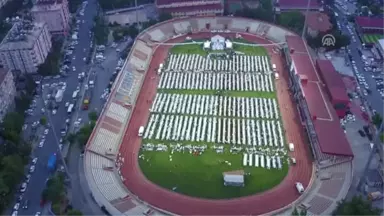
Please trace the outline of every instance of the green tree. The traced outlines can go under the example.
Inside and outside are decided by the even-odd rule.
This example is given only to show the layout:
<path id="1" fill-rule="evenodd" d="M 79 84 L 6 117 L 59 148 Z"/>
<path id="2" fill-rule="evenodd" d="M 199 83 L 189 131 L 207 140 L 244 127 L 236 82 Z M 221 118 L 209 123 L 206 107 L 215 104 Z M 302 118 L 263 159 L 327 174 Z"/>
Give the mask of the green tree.
<path id="1" fill-rule="evenodd" d="M 42 195 L 42 199 L 46 201 L 50 201 L 54 203 L 56 203 L 60 202 L 62 198 L 65 194 L 64 179 L 58 175 L 55 176 L 47 181 L 47 185 L 45 189 L 43 190 Z"/>
<path id="2" fill-rule="evenodd" d="M 107 43 L 109 31 L 107 23 L 106 23 L 104 18 L 99 12 L 94 18 L 94 26 L 92 30 L 93 30 L 95 39 L 95 43 L 98 45 L 102 45 Z"/>
<path id="3" fill-rule="evenodd" d="M 380 114 L 376 113 L 372 116 L 372 122 L 375 126 L 376 124 L 376 127 L 380 127 L 380 126 L 382 122 L 382 116 L 381 118 Z"/>
<path id="4" fill-rule="evenodd" d="M 76 135 L 76 139 L 78 143 L 80 146 L 81 147 L 85 146 L 90 136 L 95 125 L 95 124 L 96 123 L 91 121 L 91 123 L 83 126 L 77 133 Z"/>
<path id="5" fill-rule="evenodd" d="M 283 26 L 288 28 L 300 34 L 301 34 L 303 30 L 305 17 L 301 12 L 297 11 L 293 11 L 291 12 L 285 12 L 280 14 L 278 18 L 278 23 Z"/>
<path id="6" fill-rule="evenodd" d="M 98 115 L 96 111 L 93 111 L 88 113 L 88 117 L 90 121 L 97 121 Z"/>
<path id="7" fill-rule="evenodd" d="M 302 210 L 298 211 L 295 205 L 293 212 L 290 214 L 293 216 L 306 216 L 307 215 L 307 211 L 306 210 Z"/>
<path id="8" fill-rule="evenodd" d="M 80 216 L 82 216 L 83 215 L 81 211 L 74 209 L 70 209 L 72 210 L 68 210 L 67 215 Z"/>
<path id="9" fill-rule="evenodd" d="M 351 201 L 346 201 L 344 200 L 338 203 L 338 205 L 333 213 L 334 216 L 345 215 L 380 215 L 380 210 L 376 208 L 373 207 L 370 201 L 365 200 L 360 196 L 354 196 Z"/>
<path id="10" fill-rule="evenodd" d="M 19 155 L 15 155 L 6 156 L 1 160 L 2 169 L 1 173 L 3 174 L 3 180 L 5 184 L 9 186 L 13 186 L 17 184 L 20 181 L 24 174 L 24 165 L 22 159 Z"/>
<path id="11" fill-rule="evenodd" d="M 56 215 L 60 215 L 61 213 L 61 207 L 60 203 L 56 203 L 52 204 L 51 208 L 52 212 L 56 214 Z"/>
<path id="12" fill-rule="evenodd" d="M 159 16 L 159 21 L 161 22 L 172 19 L 173 18 L 171 14 L 167 13 L 161 13 Z"/>
<path id="13" fill-rule="evenodd" d="M 47 119 L 44 115 L 43 117 L 41 117 L 39 122 L 40 122 L 41 125 L 46 125 L 47 123 Z"/>

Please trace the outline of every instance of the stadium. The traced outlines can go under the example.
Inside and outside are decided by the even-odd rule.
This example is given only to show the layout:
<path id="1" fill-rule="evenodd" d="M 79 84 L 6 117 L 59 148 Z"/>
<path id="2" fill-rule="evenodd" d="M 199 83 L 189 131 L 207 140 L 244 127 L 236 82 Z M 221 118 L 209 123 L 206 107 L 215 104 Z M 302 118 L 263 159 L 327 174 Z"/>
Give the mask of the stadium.
<path id="1" fill-rule="evenodd" d="M 110 96 L 100 116 L 87 145 L 84 158 L 84 172 L 94 200 L 112 215 L 166 215 L 241 215 L 282 214 L 291 211 L 293 206 L 305 209 L 310 214 L 330 214 L 339 200 L 344 198 L 351 184 L 353 154 L 339 122 L 338 117 L 326 93 L 330 91 L 322 81 L 305 42 L 297 35 L 284 28 L 260 21 L 234 17 L 195 17 L 174 19 L 155 25 L 140 33 L 133 45 L 123 68 L 115 82 Z M 242 173 L 243 180 L 226 180 L 227 173 Z M 305 190 L 299 193 L 295 185 L 299 181 Z M 228 187 L 224 184 L 237 184 L 241 187 Z M 223 53 L 221 46 L 228 48 Z"/>

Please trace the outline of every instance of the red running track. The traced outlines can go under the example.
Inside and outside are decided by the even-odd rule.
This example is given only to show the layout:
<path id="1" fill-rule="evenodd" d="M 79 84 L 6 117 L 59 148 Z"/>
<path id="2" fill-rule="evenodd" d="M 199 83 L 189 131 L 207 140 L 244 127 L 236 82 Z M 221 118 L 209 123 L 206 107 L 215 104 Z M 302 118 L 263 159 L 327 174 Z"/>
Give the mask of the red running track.
<path id="1" fill-rule="evenodd" d="M 293 154 L 297 161 L 297 166 L 291 166 L 286 177 L 279 185 L 268 191 L 254 195 L 240 198 L 224 200 L 212 200 L 195 198 L 176 193 L 154 184 L 145 178 L 140 169 L 138 161 L 138 154 L 141 144 L 141 139 L 137 136 L 137 132 L 140 126 L 145 125 L 149 117 L 150 101 L 155 98 L 157 84 L 159 80 L 155 68 L 164 61 L 168 53 L 168 47 L 160 46 L 155 52 L 131 117 L 127 130 L 120 148 L 120 152 L 124 158 L 124 163 L 121 170 L 125 179 L 124 183 L 128 189 L 140 199 L 160 209 L 173 213 L 181 215 L 258 215 L 267 213 L 284 207 L 296 200 L 299 196 L 293 184 L 298 181 L 302 183 L 306 188 L 309 184 L 312 172 L 312 165 L 309 156 L 307 146 L 304 144 L 302 127 L 297 120 L 300 119 L 297 114 L 295 106 L 292 101 L 288 92 L 287 77 L 283 77 L 276 82 L 278 98 L 283 120 L 287 141 L 295 144 L 295 151 Z M 280 56 L 271 52 L 268 47 L 272 61 L 276 64 L 279 71 L 283 70 Z M 246 39 L 265 44 L 270 42 L 253 36 L 243 35 Z M 201 33 L 190 36 L 193 38 L 207 37 L 209 33 Z M 181 42 L 184 38 L 171 39 Z"/>

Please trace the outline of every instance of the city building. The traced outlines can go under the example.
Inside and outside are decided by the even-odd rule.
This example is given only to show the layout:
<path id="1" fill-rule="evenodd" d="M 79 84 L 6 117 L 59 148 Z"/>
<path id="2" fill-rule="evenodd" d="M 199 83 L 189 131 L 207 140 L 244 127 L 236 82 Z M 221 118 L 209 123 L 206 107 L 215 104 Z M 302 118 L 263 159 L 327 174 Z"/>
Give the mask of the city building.
<path id="1" fill-rule="evenodd" d="M 346 88 L 341 76 L 339 72 L 337 72 L 330 60 L 324 60 L 318 59 L 316 62 L 316 66 L 319 72 L 320 77 L 325 85 L 325 90 L 339 118 L 343 118 L 346 114 L 349 109 L 350 105 L 350 100 L 347 94 Z"/>
<path id="2" fill-rule="evenodd" d="M 0 0 L 0 8 L 2 8 L 8 1 L 9 0 Z"/>
<path id="3" fill-rule="evenodd" d="M 45 23 L 34 23 L 30 21 L 22 20 L 24 21 L 16 22 L 0 44 L 0 61 L 2 65 L 6 68 L 13 70 L 18 70 L 22 73 L 36 73 L 40 64 L 44 63 L 45 60 L 52 46 L 51 40 L 51 36 Z"/>
<path id="4" fill-rule="evenodd" d="M 276 0 L 275 7 L 275 12 L 278 13 L 286 11 L 303 11 L 303 12 L 307 10 L 307 8 L 311 11 L 323 11 L 323 8 L 321 4 L 316 0 Z"/>
<path id="5" fill-rule="evenodd" d="M 318 12 L 311 12 L 313 11 L 306 13 L 307 31 L 308 35 L 315 37 L 320 33 L 324 33 L 332 29 L 332 25 L 329 18 L 327 14 Z"/>
<path id="6" fill-rule="evenodd" d="M 36 22 L 43 22 L 47 23 L 49 32 L 53 35 L 67 34 L 69 30 L 70 15 L 67 0 L 58 0 L 56 1 L 39 1 L 35 4 L 31 10 L 32 15 Z"/>
<path id="7" fill-rule="evenodd" d="M 384 20 L 383 18 L 371 17 L 364 17 L 360 16 L 355 18 L 355 22 L 357 27 L 361 34 L 362 33 L 372 33 L 383 34 L 384 30 Z"/>
<path id="8" fill-rule="evenodd" d="M 190 16 L 205 15 L 222 15 L 224 11 L 224 6 L 222 0 L 156 0 L 156 5 L 159 11 L 163 13 L 167 13 L 172 15 L 174 17 Z"/>
<path id="9" fill-rule="evenodd" d="M 15 86 L 14 79 L 12 72 L 8 69 L 2 68 L 0 68 L 0 120 L 2 120 L 10 107 L 14 104 L 14 99 L 16 94 L 16 90 Z"/>

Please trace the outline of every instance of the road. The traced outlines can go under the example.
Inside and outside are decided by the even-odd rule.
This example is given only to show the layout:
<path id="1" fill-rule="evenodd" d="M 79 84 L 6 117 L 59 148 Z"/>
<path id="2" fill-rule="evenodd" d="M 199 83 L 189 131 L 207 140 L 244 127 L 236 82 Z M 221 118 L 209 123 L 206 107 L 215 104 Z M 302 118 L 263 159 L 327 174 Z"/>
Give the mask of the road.
<path id="1" fill-rule="evenodd" d="M 77 68 L 77 72 L 69 72 L 69 77 L 49 80 L 43 80 L 43 83 L 66 82 L 67 84 L 66 90 L 64 94 L 63 99 L 55 115 L 51 114 L 48 114 L 52 124 L 49 128 L 49 132 L 46 136 L 46 140 L 44 146 L 41 148 L 37 148 L 32 152 L 33 157 L 37 157 L 38 161 L 36 165 L 36 169 L 32 176 L 27 189 L 20 204 L 21 204 L 18 214 L 21 215 L 35 215 L 36 212 L 41 212 L 42 208 L 40 204 L 41 193 L 45 187 L 45 183 L 51 174 L 47 168 L 47 163 L 49 156 L 58 151 L 57 138 L 55 138 L 55 133 L 59 139 L 60 137 L 60 130 L 63 126 L 64 122 L 68 118 L 67 111 L 63 104 L 67 101 L 71 101 L 73 91 L 75 91 L 79 83 L 77 78 L 78 72 L 81 72 L 83 68 L 87 67 L 82 59 L 87 56 L 90 48 L 90 38 L 89 33 L 93 25 L 93 18 L 96 14 L 97 10 L 96 0 L 88 0 L 88 3 L 84 11 L 84 16 L 80 17 L 85 22 L 80 24 L 78 36 L 79 43 L 76 47 L 73 56 L 75 56 L 71 66 L 75 66 Z M 36 104 L 35 115 L 27 120 L 30 122 L 40 119 L 41 115 L 41 108 L 44 106 L 41 97 Z M 22 209 L 21 207 L 26 200 L 30 201 L 27 209 Z M 7 212 L 11 214 L 11 209 Z"/>
<path id="2" fill-rule="evenodd" d="M 370 88 L 371 92 L 368 96 L 364 96 L 370 106 L 378 112 L 383 116 L 383 100 L 380 94 L 377 90 L 376 88 L 376 84 L 375 80 L 370 76 L 373 75 L 369 72 L 365 72 L 364 69 L 364 62 L 363 62 L 361 57 L 358 52 L 358 49 L 364 50 L 361 42 L 358 38 L 357 33 L 358 32 L 354 31 L 353 35 L 348 31 L 347 27 L 348 26 L 344 24 L 347 18 L 347 16 L 342 12 L 335 7 L 334 10 L 338 12 L 338 19 L 341 24 L 341 29 L 340 29 L 343 33 L 347 35 L 353 36 L 356 38 L 356 42 L 351 41 L 349 47 L 351 50 L 351 54 L 353 59 L 356 63 L 359 72 L 364 75 L 366 81 Z M 361 88 L 364 89 L 363 85 Z"/>

